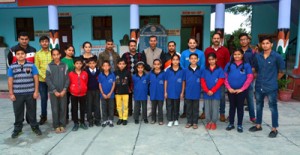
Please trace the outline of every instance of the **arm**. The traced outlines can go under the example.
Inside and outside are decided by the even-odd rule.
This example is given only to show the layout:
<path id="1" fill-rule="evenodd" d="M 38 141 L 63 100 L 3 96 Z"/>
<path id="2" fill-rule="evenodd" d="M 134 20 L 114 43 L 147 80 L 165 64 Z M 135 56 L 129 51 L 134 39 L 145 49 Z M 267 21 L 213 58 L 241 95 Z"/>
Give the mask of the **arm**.
<path id="1" fill-rule="evenodd" d="M 61 93 L 60 94 L 61 97 L 63 97 L 66 93 L 69 86 L 70 82 L 68 74 L 68 67 L 66 64 L 65 72 L 65 76 L 66 76 L 65 80 L 65 84 L 63 89 Z"/>
<path id="2" fill-rule="evenodd" d="M 10 66 L 12 63 L 13 58 L 12 51 L 11 49 L 10 49 L 7 56 L 7 66 Z"/>
<path id="3" fill-rule="evenodd" d="M 151 69 L 151 68 L 147 63 L 146 56 L 143 50 L 141 57 L 142 57 L 142 61 L 143 61 L 145 65 L 145 69 L 146 71 L 150 71 Z"/>
<path id="4" fill-rule="evenodd" d="M 33 96 L 34 99 L 37 99 L 39 95 L 38 92 L 39 94 L 39 81 L 37 73 L 35 76 L 34 74 L 34 78 L 35 90 Z"/>
<path id="5" fill-rule="evenodd" d="M 15 101 L 16 100 L 15 96 L 13 92 L 13 77 L 8 77 L 8 84 L 9 96 L 11 100 L 11 101 Z"/>
<path id="6" fill-rule="evenodd" d="M 37 68 L 38 71 L 40 76 L 44 79 L 46 78 L 46 74 L 39 69 L 41 68 L 39 68 L 41 64 L 40 63 L 39 59 L 39 55 L 37 52 L 34 57 L 34 61 L 35 59 L 34 63 Z"/>
<path id="7" fill-rule="evenodd" d="M 225 79 L 224 83 L 226 88 L 227 88 L 230 93 L 234 93 L 235 92 L 234 88 L 233 90 L 229 84 L 228 79 L 228 75 L 229 74 L 225 73 Z"/>
<path id="8" fill-rule="evenodd" d="M 181 68 L 186 68 L 184 67 L 185 65 L 185 60 L 184 62 L 185 57 L 184 59 L 184 53 L 182 53 L 180 59 L 180 64 Z"/>
<path id="9" fill-rule="evenodd" d="M 201 51 L 202 55 L 201 54 L 200 65 L 201 69 L 204 69 L 205 67 L 205 61 L 206 63 L 205 58 L 204 52 Z"/>
<path id="10" fill-rule="evenodd" d="M 184 80 L 182 83 L 182 90 L 180 96 L 183 100 L 184 96 L 185 91 L 184 93 L 185 89 L 186 84 Z"/>
<path id="11" fill-rule="evenodd" d="M 48 86 L 50 92 L 54 93 L 58 92 L 57 91 L 52 81 L 52 77 L 51 79 L 52 74 L 49 66 L 48 64 L 46 71 L 46 82 Z"/>
<path id="12" fill-rule="evenodd" d="M 247 74 L 247 78 L 245 82 L 241 88 L 239 88 L 243 91 L 247 89 L 249 87 L 253 80 L 253 74 Z"/>
<path id="13" fill-rule="evenodd" d="M 207 93 L 208 93 L 209 90 L 207 86 L 206 82 L 204 78 L 201 78 L 201 86 L 204 92 Z"/>
<path id="14" fill-rule="evenodd" d="M 97 67 L 101 70 L 101 66 L 103 61 L 103 56 L 102 58 L 101 52 L 98 57 L 97 63 Z"/>
<path id="15" fill-rule="evenodd" d="M 168 95 L 167 97 L 167 82 L 168 84 L 167 80 L 165 80 L 164 85 L 164 95 L 167 100 Z"/>
<path id="16" fill-rule="evenodd" d="M 107 98 L 110 98 L 113 92 L 114 92 L 115 87 L 115 83 L 114 81 L 110 92 L 108 93 Z"/>
<path id="17" fill-rule="evenodd" d="M 165 54 L 162 50 L 160 57 L 161 63 L 162 61 L 162 67 L 161 65 L 162 70 L 164 70 L 165 58 Z"/>
<path id="18" fill-rule="evenodd" d="M 224 83 L 225 79 L 223 78 L 219 78 L 216 84 L 211 90 L 214 94 Z"/>

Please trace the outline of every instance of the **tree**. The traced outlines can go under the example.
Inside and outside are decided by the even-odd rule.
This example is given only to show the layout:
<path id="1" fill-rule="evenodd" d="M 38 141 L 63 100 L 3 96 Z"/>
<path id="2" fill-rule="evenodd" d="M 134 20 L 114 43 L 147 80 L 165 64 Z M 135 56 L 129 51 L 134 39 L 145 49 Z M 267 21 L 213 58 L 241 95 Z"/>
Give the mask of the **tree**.
<path id="1" fill-rule="evenodd" d="M 243 33 L 248 33 L 249 34 L 249 32 L 247 32 L 245 28 L 240 28 L 238 29 L 234 31 L 233 31 L 231 35 L 235 36 L 234 37 L 234 42 L 233 40 L 235 47 L 240 48 L 239 37 L 240 34 Z"/>
<path id="2" fill-rule="evenodd" d="M 241 26 L 251 27 L 252 15 L 252 5 L 246 4 L 244 5 L 236 5 L 227 9 L 226 8 L 226 12 L 233 13 L 235 15 L 242 14 L 240 15 L 247 16 L 246 20 L 239 26 L 243 27 Z"/>

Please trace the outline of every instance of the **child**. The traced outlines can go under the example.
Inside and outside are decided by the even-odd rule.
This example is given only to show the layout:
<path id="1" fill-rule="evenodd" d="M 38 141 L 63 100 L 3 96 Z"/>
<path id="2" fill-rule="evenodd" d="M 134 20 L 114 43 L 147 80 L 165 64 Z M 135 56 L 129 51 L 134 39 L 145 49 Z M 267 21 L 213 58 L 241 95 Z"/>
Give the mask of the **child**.
<path id="1" fill-rule="evenodd" d="M 114 127 L 113 123 L 114 113 L 114 100 L 115 96 L 114 95 L 115 81 L 115 77 L 114 73 L 110 72 L 111 65 L 110 65 L 109 61 L 105 60 L 104 60 L 102 64 L 102 68 L 103 72 L 100 73 L 98 77 L 99 87 L 100 91 L 100 95 L 102 108 L 103 120 L 102 127 L 106 127 L 106 125 L 109 125 L 110 127 Z"/>
<path id="2" fill-rule="evenodd" d="M 20 48 L 15 50 L 15 53 L 17 61 L 9 66 L 8 71 L 8 81 L 9 97 L 13 102 L 13 106 L 15 117 L 14 129 L 11 138 L 17 138 L 22 132 L 25 104 L 27 111 L 29 122 L 33 132 L 37 135 L 43 135 L 38 125 L 36 118 L 36 100 L 38 97 L 38 72 L 36 66 L 32 63 L 26 61 L 26 53 L 24 49 Z"/>
<path id="3" fill-rule="evenodd" d="M 46 82 L 48 86 L 51 104 L 53 122 L 53 126 L 55 130 L 56 134 L 57 133 L 65 132 L 66 122 L 65 115 L 66 117 L 66 94 L 69 84 L 68 68 L 66 64 L 61 62 L 60 59 L 61 54 L 60 53 L 59 49 L 52 49 L 51 51 L 51 55 L 53 60 L 49 65 L 48 63 L 46 74 Z"/>
<path id="4" fill-rule="evenodd" d="M 197 64 L 198 60 L 198 56 L 196 53 L 192 53 L 189 57 L 189 61 L 190 63 L 189 67 L 185 69 L 185 74 L 184 79 L 186 87 L 185 88 L 185 98 L 187 118 L 187 123 L 185 127 L 189 129 L 192 125 L 194 130 L 198 128 L 199 104 L 199 102 L 201 90 L 200 79 L 201 74 L 201 70 L 199 66 Z"/>
<path id="5" fill-rule="evenodd" d="M 224 70 L 225 74 L 225 85 L 228 90 L 228 95 L 230 104 L 229 115 L 229 126 L 225 129 L 229 131 L 235 128 L 234 126 L 234 122 L 235 112 L 237 108 L 238 120 L 238 124 L 237 130 L 239 133 L 243 132 L 242 121 L 243 121 L 244 107 L 244 103 L 247 93 L 247 89 L 251 83 L 253 79 L 252 69 L 249 63 L 245 63 L 244 61 L 243 52 L 240 50 L 235 50 L 233 53 L 233 57 L 232 57 L 230 62 L 226 65 Z"/>
<path id="6" fill-rule="evenodd" d="M 205 111 L 205 116 L 207 124 L 206 125 L 206 129 L 210 130 L 214 130 L 217 128 L 216 123 L 216 122 L 218 118 L 219 109 L 221 96 L 221 92 L 220 87 L 223 85 L 225 77 L 224 73 L 222 68 L 216 65 L 217 59 L 217 57 L 215 53 L 211 53 L 207 55 L 208 64 L 209 64 L 203 71 L 201 77 L 201 85 L 204 92 L 203 97 L 204 97 Z"/>
<path id="7" fill-rule="evenodd" d="M 123 123 L 123 125 L 127 125 L 128 113 L 128 106 L 129 92 L 130 92 L 129 88 L 130 84 L 129 81 L 131 78 L 131 76 L 129 72 L 125 69 L 126 65 L 125 60 L 123 59 L 119 59 L 117 63 L 118 69 L 120 70 L 115 71 L 116 81 L 116 87 L 115 91 L 116 93 L 115 98 L 116 96 L 116 102 L 119 119 L 117 123 L 117 125 L 119 125 Z"/>
<path id="8" fill-rule="evenodd" d="M 92 44 L 91 43 L 86 41 L 86 42 L 83 43 L 82 47 L 84 51 L 85 52 L 81 55 L 80 56 L 80 57 L 83 61 L 83 69 L 84 69 L 88 68 L 87 63 L 88 65 L 88 60 L 92 58 L 92 59 L 96 59 L 97 61 L 97 56 L 92 53 L 91 52 L 92 48 Z"/>
<path id="9" fill-rule="evenodd" d="M 141 61 L 138 61 L 136 65 L 136 75 L 135 73 L 132 77 L 133 84 L 134 102 L 134 114 L 135 124 L 139 124 L 139 117 L 141 108 L 142 106 L 142 117 L 144 121 L 145 124 L 148 124 L 147 113 L 147 100 L 149 80 L 149 75 L 144 72 L 145 67 L 145 63 Z"/>
<path id="10" fill-rule="evenodd" d="M 177 126 L 179 125 L 178 119 L 179 115 L 180 103 L 180 98 L 183 98 L 184 92 L 184 86 L 183 82 L 184 72 L 180 66 L 179 62 L 180 60 L 180 56 L 176 54 L 175 54 L 171 56 L 171 67 L 166 70 L 165 77 L 165 97 L 167 101 L 167 117 L 169 122 L 168 125 L 170 128 L 173 124 Z"/>
<path id="11" fill-rule="evenodd" d="M 87 66 L 86 71 L 88 75 L 88 80 L 87 103 L 87 119 L 89 123 L 89 127 L 93 127 L 94 123 L 95 123 L 96 126 L 100 126 L 101 117 L 100 112 L 100 98 L 99 94 L 100 94 L 98 83 L 98 77 L 100 73 L 100 69 L 96 68 L 97 63 L 97 59 L 93 58 L 91 58 L 87 60 Z M 94 112 L 94 115 L 92 115 L 92 112 Z"/>
<path id="12" fill-rule="evenodd" d="M 152 105 L 152 119 L 151 124 L 155 124 L 156 122 L 156 114 L 158 108 L 158 119 L 159 125 L 163 125 L 163 112 L 164 94 L 164 85 L 165 75 L 163 70 L 161 69 L 162 63 L 160 59 L 154 59 L 153 64 L 153 69 L 150 73 L 149 75 L 150 79 L 150 98 Z"/>
<path id="13" fill-rule="evenodd" d="M 78 112 L 78 104 L 79 102 L 80 110 L 80 127 L 85 130 L 89 129 L 88 128 L 85 123 L 85 115 L 86 101 L 86 97 L 88 78 L 88 74 L 84 71 L 82 69 L 83 62 L 82 61 L 80 58 L 76 58 L 75 60 L 74 58 L 74 64 L 75 68 L 73 72 L 72 70 L 69 74 L 70 83 L 69 90 L 71 94 L 71 101 L 72 119 L 74 122 L 74 126 L 72 129 L 72 131 L 77 131 L 79 127 Z"/>
<path id="14" fill-rule="evenodd" d="M 72 45 L 68 45 L 64 48 L 65 56 L 66 57 L 62 58 L 61 62 L 65 63 L 66 65 L 67 63 L 68 69 L 68 73 L 69 73 L 74 70 L 74 63 L 73 59 L 74 55 L 74 47 Z M 67 91 L 67 97 L 66 99 L 67 103 L 66 118 L 67 123 L 68 123 L 69 117 L 69 109 L 70 97 L 71 95 L 69 91 Z"/>

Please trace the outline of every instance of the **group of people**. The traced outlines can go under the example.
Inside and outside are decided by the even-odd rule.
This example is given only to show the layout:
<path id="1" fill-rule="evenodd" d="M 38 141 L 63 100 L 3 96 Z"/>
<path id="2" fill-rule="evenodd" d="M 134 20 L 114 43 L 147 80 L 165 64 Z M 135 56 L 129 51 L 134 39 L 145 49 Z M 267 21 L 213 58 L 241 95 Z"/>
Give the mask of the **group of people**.
<path id="1" fill-rule="evenodd" d="M 76 131 L 80 128 L 85 129 L 95 126 L 114 127 L 114 114 L 116 109 L 119 118 L 116 125 L 127 125 L 129 116 L 133 115 L 135 125 L 140 123 L 140 114 L 144 123 L 149 123 L 147 111 L 150 107 L 151 124 L 164 125 L 163 105 L 166 100 L 168 127 L 179 125 L 179 117 L 187 119 L 185 127 L 198 129 L 198 119 L 206 119 L 206 130 L 213 130 L 217 128 L 217 119 L 225 123 L 225 89 L 228 89 L 229 106 L 229 123 L 226 130 L 231 130 L 235 128 L 234 117 L 237 112 L 237 132 L 243 132 L 244 101 L 247 100 L 250 118 L 255 125 L 248 130 L 253 132 L 262 130 L 262 113 L 265 95 L 269 100 L 269 105 L 272 115 L 272 130 L 268 137 L 276 137 L 278 133 L 277 86 L 277 79 L 283 76 L 284 62 L 281 56 L 272 49 L 272 39 L 268 36 L 260 40 L 263 51 L 257 53 L 250 48 L 250 37 L 245 32 L 239 35 L 241 49 L 235 49 L 231 55 L 226 47 L 221 45 L 221 34 L 215 33 L 212 37 L 212 45 L 203 52 L 197 48 L 197 40 L 189 37 L 188 44 L 189 48 L 181 53 L 176 52 L 176 43 L 172 41 L 168 42 L 168 49 L 167 53 L 157 47 L 157 36 L 150 36 L 149 41 L 150 46 L 141 53 L 137 52 L 137 44 L 136 40 L 130 40 L 128 44 L 129 50 L 120 57 L 118 53 L 113 50 L 113 40 L 106 40 L 106 49 L 97 56 L 91 52 L 92 46 L 91 42 L 84 42 L 82 46 L 84 53 L 78 57 L 74 57 L 74 47 L 68 44 L 62 52 L 58 49 L 49 49 L 49 37 L 41 36 L 39 40 L 41 48 L 38 52 L 28 44 L 29 40 L 27 33 L 21 32 L 18 37 L 19 44 L 11 48 L 8 57 L 8 85 L 10 98 L 13 102 L 15 120 L 12 138 L 17 138 L 22 132 L 24 117 L 24 107 L 26 106 L 25 118 L 36 135 L 42 135 L 39 125 L 43 125 L 47 120 L 47 102 L 49 94 L 51 104 L 53 127 L 56 133 L 64 132 L 69 119 L 69 104 L 71 100 L 71 117 L 74 123 L 72 131 Z M 36 118 L 36 100 L 40 94 L 41 101 L 41 118 L 38 124 Z M 255 86 L 256 106 L 256 118 L 253 99 L 253 82 L 256 78 Z M 202 93 L 204 102 L 203 112 L 199 117 L 199 106 Z M 181 98 L 184 99 L 183 115 L 179 116 Z M 147 103 L 150 97 L 151 103 Z"/>

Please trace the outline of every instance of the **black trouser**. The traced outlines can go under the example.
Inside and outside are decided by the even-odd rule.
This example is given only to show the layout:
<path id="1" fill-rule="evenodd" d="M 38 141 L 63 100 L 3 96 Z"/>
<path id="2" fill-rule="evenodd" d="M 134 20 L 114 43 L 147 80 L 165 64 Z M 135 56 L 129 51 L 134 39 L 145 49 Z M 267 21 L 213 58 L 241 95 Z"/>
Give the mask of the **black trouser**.
<path id="1" fill-rule="evenodd" d="M 53 123 L 53 127 L 56 128 L 61 127 L 65 127 L 66 125 L 66 95 L 65 95 L 62 97 L 56 97 L 54 93 L 50 93 L 50 98 L 52 114 Z"/>
<path id="2" fill-rule="evenodd" d="M 128 106 L 128 114 L 129 116 L 132 115 L 133 111 L 133 102 L 132 101 L 133 93 L 129 93 Z"/>
<path id="3" fill-rule="evenodd" d="M 186 106 L 187 122 L 189 124 L 198 124 L 199 110 L 199 99 L 194 100 L 192 99 L 185 99 Z"/>
<path id="4" fill-rule="evenodd" d="M 235 94 L 228 93 L 229 103 L 230 101 L 229 118 L 229 123 L 233 125 L 234 123 L 235 113 L 237 109 L 237 111 L 238 125 L 242 125 L 244 112 L 244 103 L 246 96 L 249 93 L 246 91 L 244 91 L 238 94 L 233 93 Z"/>
<path id="5" fill-rule="evenodd" d="M 24 113 L 25 103 L 26 105 L 26 111 L 29 122 L 31 127 L 33 128 L 38 127 L 38 124 L 36 118 L 36 99 L 33 98 L 33 94 L 28 94 L 24 95 L 15 95 L 16 99 L 17 100 L 13 101 L 13 106 L 15 118 L 14 129 L 16 131 L 22 131 L 24 117 Z"/>
<path id="6" fill-rule="evenodd" d="M 84 123 L 85 121 L 85 116 L 86 100 L 86 96 L 79 96 L 81 97 L 71 95 L 71 101 L 72 105 L 71 109 L 72 113 L 72 119 L 76 125 L 77 124 L 79 123 L 78 114 L 78 104 L 80 108 L 80 123 Z"/>
<path id="7" fill-rule="evenodd" d="M 134 118 L 135 120 L 139 120 L 140 110 L 141 112 L 141 106 L 142 108 L 142 117 L 143 119 L 147 119 L 147 100 L 135 100 L 134 105 Z"/>
<path id="8" fill-rule="evenodd" d="M 69 120 L 69 107 L 71 95 L 70 92 L 67 92 L 66 95 L 66 119 Z M 72 109 L 71 110 L 72 112 Z"/>
<path id="9" fill-rule="evenodd" d="M 101 119 L 100 110 L 100 91 L 98 90 L 88 90 L 87 93 L 87 120 L 88 120 L 90 124 L 91 122 L 92 124 L 93 120 L 94 117 L 95 119 L 96 120 L 94 121 L 99 123 Z M 93 118 L 92 112 L 93 113 L 94 111 L 94 116 Z"/>
<path id="10" fill-rule="evenodd" d="M 174 121 L 178 120 L 179 115 L 180 99 L 170 99 L 168 98 L 166 102 L 167 108 L 167 117 L 168 121 Z"/>
<path id="11" fill-rule="evenodd" d="M 161 100 L 153 100 L 151 101 L 152 105 L 152 113 L 151 111 L 152 115 L 152 121 L 156 121 L 157 115 L 158 117 L 158 121 L 161 122 L 163 122 L 163 102 L 165 101 Z M 158 111 L 158 116 L 157 114 L 157 109 Z"/>
<path id="12" fill-rule="evenodd" d="M 111 98 L 113 99 L 101 99 L 102 110 L 103 120 L 103 121 L 107 121 L 109 120 L 113 121 L 114 117 L 114 112 L 115 102 L 114 104 L 115 98 Z"/>

